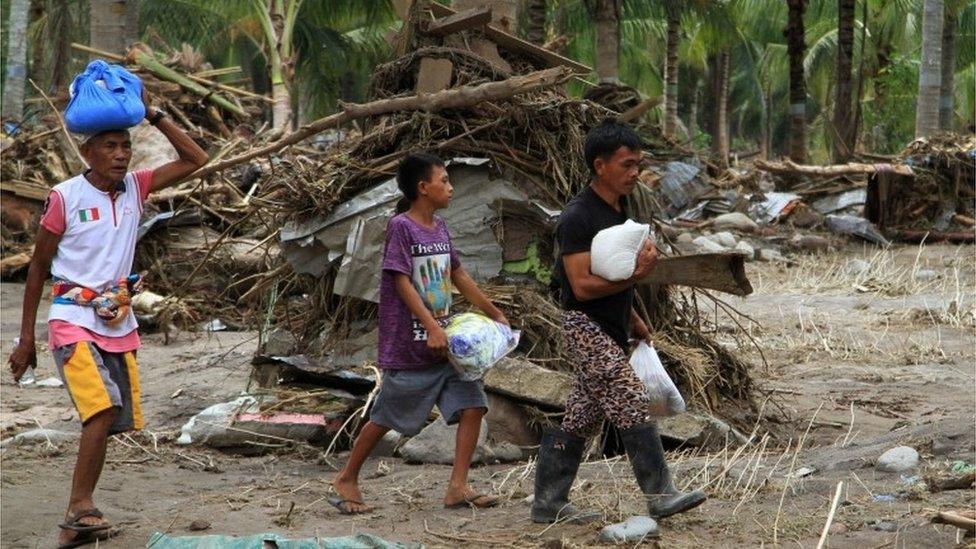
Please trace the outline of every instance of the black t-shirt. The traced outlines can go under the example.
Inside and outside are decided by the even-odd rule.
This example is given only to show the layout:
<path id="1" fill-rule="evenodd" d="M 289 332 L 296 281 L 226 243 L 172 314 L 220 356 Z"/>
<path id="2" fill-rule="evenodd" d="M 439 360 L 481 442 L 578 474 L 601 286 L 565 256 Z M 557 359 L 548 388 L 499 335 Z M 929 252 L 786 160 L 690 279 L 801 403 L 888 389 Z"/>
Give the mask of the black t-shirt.
<path id="1" fill-rule="evenodd" d="M 560 298 L 562 307 L 567 310 L 576 310 L 582 312 L 595 322 L 624 349 L 628 348 L 628 339 L 631 309 L 633 304 L 634 290 L 632 286 L 621 292 L 600 298 L 587 301 L 580 301 L 576 299 L 563 265 L 562 256 L 589 251 L 593 237 L 601 230 L 624 222 L 629 218 L 622 212 L 618 212 L 588 186 L 569 201 L 560 216 L 556 230 L 556 237 L 560 255 L 556 262 L 556 276 L 560 286 Z"/>

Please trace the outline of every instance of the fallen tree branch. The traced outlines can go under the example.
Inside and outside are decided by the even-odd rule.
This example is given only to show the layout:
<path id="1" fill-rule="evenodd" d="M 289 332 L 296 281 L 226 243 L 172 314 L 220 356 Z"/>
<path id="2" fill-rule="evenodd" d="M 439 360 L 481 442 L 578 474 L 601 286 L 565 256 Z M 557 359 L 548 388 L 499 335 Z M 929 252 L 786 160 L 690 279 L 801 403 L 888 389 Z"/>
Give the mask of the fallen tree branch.
<path id="1" fill-rule="evenodd" d="M 888 172 L 906 176 L 915 176 L 910 166 L 898 164 L 880 164 L 852 163 L 824 166 L 802 165 L 787 159 L 780 162 L 761 160 L 757 160 L 755 165 L 758 169 L 769 172 L 781 174 L 797 174 L 814 176 L 829 177 L 848 175 L 869 175 L 881 172 Z"/>
<path id="2" fill-rule="evenodd" d="M 976 533 L 976 520 L 972 517 L 963 515 L 964 511 L 955 512 L 939 511 L 931 520 L 932 523 L 945 524 L 951 525 L 968 532 L 971 534 Z"/>
<path id="3" fill-rule="evenodd" d="M 468 107 L 482 102 L 503 100 L 516 95 L 535 91 L 557 85 L 567 80 L 571 75 L 571 71 L 563 66 L 514 77 L 506 80 L 450 89 L 434 93 L 392 98 L 361 104 L 342 104 L 342 111 L 309 123 L 298 130 L 272 143 L 233 158 L 204 167 L 187 178 L 200 178 L 258 157 L 278 151 L 325 130 L 337 127 L 357 119 L 403 111 L 420 111 L 435 112 L 445 109 Z"/>

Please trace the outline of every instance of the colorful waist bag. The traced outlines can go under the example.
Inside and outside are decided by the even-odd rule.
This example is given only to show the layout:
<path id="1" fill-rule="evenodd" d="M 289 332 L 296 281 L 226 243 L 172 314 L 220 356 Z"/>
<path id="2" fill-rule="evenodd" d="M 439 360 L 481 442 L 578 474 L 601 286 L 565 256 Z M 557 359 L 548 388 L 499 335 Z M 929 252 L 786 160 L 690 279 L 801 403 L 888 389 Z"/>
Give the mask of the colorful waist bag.
<path id="1" fill-rule="evenodd" d="M 109 326 L 113 326 L 126 318 L 131 307 L 131 296 L 143 290 L 143 280 L 145 273 L 138 273 L 119 279 L 116 285 L 100 293 L 55 276 L 52 291 L 53 303 L 60 304 L 86 306 L 94 308 L 97 316 Z"/>

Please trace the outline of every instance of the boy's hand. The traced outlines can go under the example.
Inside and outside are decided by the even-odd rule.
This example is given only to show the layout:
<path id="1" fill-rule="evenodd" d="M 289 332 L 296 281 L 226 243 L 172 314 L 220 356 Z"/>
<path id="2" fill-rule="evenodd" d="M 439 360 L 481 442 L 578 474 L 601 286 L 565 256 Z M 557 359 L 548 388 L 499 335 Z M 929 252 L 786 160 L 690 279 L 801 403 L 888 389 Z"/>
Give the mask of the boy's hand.
<path id="1" fill-rule="evenodd" d="M 428 329 L 427 347 L 439 356 L 446 356 L 448 347 L 447 335 L 444 329 L 438 325 Z"/>
<path id="2" fill-rule="evenodd" d="M 497 313 L 491 316 L 492 320 L 499 323 L 503 324 L 507 326 L 511 326 L 510 322 L 504 314 L 499 310 Z"/>
<path id="3" fill-rule="evenodd" d="M 36 367 L 37 362 L 35 345 L 33 341 L 21 340 L 10 356 L 9 361 L 9 366 L 14 377 L 14 382 L 19 382 L 21 378 L 29 367 Z"/>

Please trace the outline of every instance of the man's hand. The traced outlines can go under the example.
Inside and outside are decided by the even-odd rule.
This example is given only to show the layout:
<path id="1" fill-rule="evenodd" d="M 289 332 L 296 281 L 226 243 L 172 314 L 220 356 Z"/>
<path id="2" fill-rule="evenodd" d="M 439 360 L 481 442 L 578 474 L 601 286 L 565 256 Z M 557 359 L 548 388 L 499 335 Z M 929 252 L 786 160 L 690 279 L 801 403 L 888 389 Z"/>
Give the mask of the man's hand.
<path id="1" fill-rule="evenodd" d="M 659 256 L 658 251 L 652 239 L 648 237 L 638 255 L 635 270 L 632 279 L 636 282 L 648 275 L 655 266 Z"/>
<path id="2" fill-rule="evenodd" d="M 427 347 L 433 351 L 437 356 L 447 356 L 448 345 L 447 336 L 445 330 L 438 325 L 427 328 L 428 330 Z"/>
<path id="3" fill-rule="evenodd" d="M 35 344 L 33 340 L 22 339 L 12 353 L 9 359 L 9 365 L 10 369 L 13 374 L 15 382 L 19 382 L 22 377 L 29 367 L 36 367 L 37 361 Z"/>

